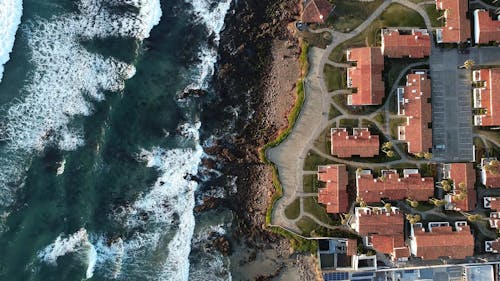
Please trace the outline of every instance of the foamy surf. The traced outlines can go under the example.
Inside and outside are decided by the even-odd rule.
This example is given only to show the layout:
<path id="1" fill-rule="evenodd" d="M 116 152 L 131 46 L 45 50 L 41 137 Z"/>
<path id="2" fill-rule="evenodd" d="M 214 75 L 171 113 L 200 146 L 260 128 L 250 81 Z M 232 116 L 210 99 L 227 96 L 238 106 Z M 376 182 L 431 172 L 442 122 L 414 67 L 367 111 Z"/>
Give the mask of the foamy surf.
<path id="1" fill-rule="evenodd" d="M 21 22 L 22 12 L 23 9 L 22 4 L 22 0 L 0 0 L 0 83 L 2 80 L 4 69 L 4 65 L 10 58 L 10 54 L 14 45 L 15 37 L 18 27 Z"/>
<path id="2" fill-rule="evenodd" d="M 56 240 L 38 253 L 38 258 L 43 262 L 56 266 L 58 258 L 73 253 L 80 253 L 79 257 L 87 264 L 86 275 L 86 279 L 92 278 L 96 262 L 97 253 L 94 246 L 90 243 L 86 229 L 82 228 L 76 232 L 66 237 L 59 235 Z"/>
<path id="3" fill-rule="evenodd" d="M 94 102 L 103 100 L 106 92 L 118 92 L 123 90 L 125 81 L 135 74 L 135 67 L 111 57 L 107 57 L 87 51 L 81 44 L 82 38 L 87 39 L 114 37 L 126 37 L 141 40 L 148 37 L 153 26 L 159 23 L 161 12 L 159 0 L 81 0 L 76 3 L 79 13 L 64 14 L 47 20 L 39 19 L 26 23 L 21 30 L 27 39 L 30 52 L 30 60 L 34 65 L 34 70 L 29 74 L 28 81 L 20 92 L 19 99 L 7 106 L 0 122 L 0 140 L 5 142 L 0 158 L 0 208 L 10 205 L 13 199 L 13 195 L 33 154 L 43 150 L 49 143 L 63 150 L 73 150 L 84 144 L 82 128 L 68 126 L 75 116 L 88 116 L 94 112 Z M 116 7 L 134 6 L 134 12 L 114 13 Z M 10 8 L 13 4 L 6 7 L 6 12 L 16 14 L 19 9 Z M 18 3 L 12 0 L 0 0 L 0 4 Z M 5 27 L 0 23 L 0 32 Z M 4 11 L 0 5 L 0 14 Z"/>

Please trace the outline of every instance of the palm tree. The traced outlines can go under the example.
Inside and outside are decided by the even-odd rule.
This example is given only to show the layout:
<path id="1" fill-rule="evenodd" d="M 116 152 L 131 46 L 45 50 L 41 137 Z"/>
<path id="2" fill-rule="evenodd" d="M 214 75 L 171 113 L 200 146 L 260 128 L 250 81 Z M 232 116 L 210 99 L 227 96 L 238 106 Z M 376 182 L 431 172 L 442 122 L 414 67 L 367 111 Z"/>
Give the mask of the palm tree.
<path id="1" fill-rule="evenodd" d="M 412 208 L 414 208 L 418 207 L 419 203 L 418 201 L 414 200 L 408 198 L 407 200 L 406 198 L 406 200 Z"/>
<path id="2" fill-rule="evenodd" d="M 451 190 L 451 186 L 448 180 L 442 180 L 440 183 L 443 190 L 443 191 L 448 192 L 452 191 Z"/>
<path id="3" fill-rule="evenodd" d="M 453 200 L 457 201 L 461 201 L 465 199 L 465 193 L 461 192 L 458 194 L 452 196 Z"/>
<path id="4" fill-rule="evenodd" d="M 466 214 L 466 217 L 468 221 L 472 222 L 477 221 L 482 219 L 482 216 L 479 214 Z"/>
<path id="5" fill-rule="evenodd" d="M 418 214 L 413 215 L 409 214 L 408 215 L 407 213 L 406 218 L 409 222 L 409 223 L 413 225 L 414 224 L 420 221 L 421 220 L 421 216 Z"/>
<path id="6" fill-rule="evenodd" d="M 360 202 L 359 201 L 360 207 L 365 208 L 367 207 L 367 204 L 362 198 Z"/>
<path id="7" fill-rule="evenodd" d="M 460 68 L 471 69 L 473 66 L 474 68 L 475 62 L 473 60 L 469 59 L 467 60 L 466 60 Z"/>
<path id="8" fill-rule="evenodd" d="M 395 154 L 393 150 L 389 150 L 385 152 L 387 157 L 391 158 L 395 156 Z"/>
<path id="9" fill-rule="evenodd" d="M 423 155 L 424 158 L 428 160 L 432 158 L 432 153 L 429 152 L 425 152 Z"/>
<path id="10" fill-rule="evenodd" d="M 414 153 L 414 156 L 418 158 L 423 158 L 424 157 L 424 153 L 422 152 L 416 152 L 418 153 Z"/>
<path id="11" fill-rule="evenodd" d="M 446 203 L 446 201 L 442 199 L 431 198 L 430 200 L 429 198 L 429 201 L 430 203 L 435 205 L 436 207 L 440 207 L 445 205 Z"/>
<path id="12" fill-rule="evenodd" d="M 388 149 L 388 150 L 393 148 L 393 143 L 389 141 L 388 142 L 384 142 L 382 146 L 382 150 L 387 149 Z"/>
<path id="13" fill-rule="evenodd" d="M 385 206 L 385 208 L 388 213 L 392 211 L 392 207 L 391 203 L 385 203 L 384 208 Z"/>
<path id="14" fill-rule="evenodd" d="M 465 183 L 464 182 L 460 182 L 458 185 L 458 188 L 461 190 L 459 191 L 463 191 L 466 192 L 467 188 Z"/>

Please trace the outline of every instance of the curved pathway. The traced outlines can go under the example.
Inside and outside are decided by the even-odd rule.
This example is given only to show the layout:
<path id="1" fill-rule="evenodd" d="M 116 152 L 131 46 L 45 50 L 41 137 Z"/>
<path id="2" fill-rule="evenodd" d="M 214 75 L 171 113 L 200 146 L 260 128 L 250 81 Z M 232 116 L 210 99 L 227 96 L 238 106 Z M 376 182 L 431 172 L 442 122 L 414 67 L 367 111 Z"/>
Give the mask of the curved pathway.
<path id="1" fill-rule="evenodd" d="M 336 94 L 345 93 L 345 89 L 328 93 L 326 86 L 323 73 L 324 64 L 328 64 L 338 67 L 345 68 L 349 65 L 330 61 L 329 56 L 333 49 L 342 43 L 356 36 L 368 27 L 374 20 L 378 18 L 387 7 L 393 3 L 397 3 L 408 7 L 416 11 L 423 17 L 427 27 L 431 30 L 431 23 L 425 10 L 418 5 L 407 0 L 385 0 L 362 24 L 349 33 L 343 33 L 324 28 L 311 31 L 315 33 L 328 32 L 332 34 L 332 43 L 326 49 L 310 48 L 309 57 L 311 68 L 304 82 L 305 98 L 301 111 L 293 129 L 288 137 L 279 146 L 266 150 L 266 156 L 277 166 L 281 183 L 283 187 L 283 195 L 275 204 L 272 215 L 272 224 L 301 233 L 295 223 L 302 217 L 307 217 L 313 220 L 317 224 L 330 229 L 347 228 L 343 226 L 329 226 L 303 210 L 303 198 L 317 195 L 313 193 L 303 193 L 303 175 L 312 175 L 316 171 L 303 171 L 304 161 L 311 149 L 323 157 L 333 161 L 350 165 L 372 168 L 404 163 L 419 165 L 430 161 L 409 159 L 396 145 L 393 149 L 401 156 L 402 159 L 384 163 L 362 163 L 334 157 L 321 151 L 314 146 L 314 142 L 324 129 L 334 124 L 342 118 L 352 118 L 360 120 L 373 118 L 380 111 L 386 111 L 386 128 L 380 129 L 388 139 L 392 140 L 388 128 L 387 110 L 389 106 L 389 101 L 407 70 L 424 63 L 417 63 L 410 65 L 402 71 L 393 86 L 385 104 L 376 111 L 368 115 L 351 115 L 334 103 L 331 97 Z M 300 198 L 300 216 L 294 220 L 286 218 L 284 211 L 287 205 L 297 198 Z M 342 115 L 330 120 L 328 118 L 329 109 L 333 103 Z"/>

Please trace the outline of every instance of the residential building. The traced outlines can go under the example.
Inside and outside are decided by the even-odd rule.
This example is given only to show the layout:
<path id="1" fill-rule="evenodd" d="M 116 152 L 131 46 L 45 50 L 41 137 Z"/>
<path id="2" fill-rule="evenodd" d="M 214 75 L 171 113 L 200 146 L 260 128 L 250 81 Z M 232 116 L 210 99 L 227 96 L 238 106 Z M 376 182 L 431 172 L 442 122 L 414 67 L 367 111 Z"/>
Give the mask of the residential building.
<path id="1" fill-rule="evenodd" d="M 468 9 L 468 0 L 436 0 L 436 8 L 439 10 L 444 10 L 445 26 L 436 30 L 437 43 L 461 43 L 466 42 L 471 36 L 470 22 L 467 17 Z"/>
<path id="2" fill-rule="evenodd" d="M 343 213 L 348 211 L 348 196 L 347 192 L 348 176 L 347 170 L 345 165 L 327 165 L 325 166 L 318 166 L 318 180 L 325 183 L 325 188 L 318 188 L 318 202 L 326 205 L 326 211 L 329 213 Z"/>
<path id="3" fill-rule="evenodd" d="M 346 158 L 354 156 L 367 157 L 373 157 L 379 154 L 379 148 L 380 144 L 378 135 L 372 135 L 368 129 L 369 128 L 353 128 L 353 135 L 349 135 L 346 128 L 331 128 L 331 154 L 335 156 Z"/>
<path id="4" fill-rule="evenodd" d="M 429 57 L 431 50 L 431 41 L 427 29 L 413 29 L 409 34 L 402 34 L 398 29 L 381 29 L 381 51 L 384 56 L 390 58 L 401 58 L 405 57 L 414 58 L 420 58 Z"/>
<path id="5" fill-rule="evenodd" d="M 485 252 L 494 253 L 499 253 L 500 251 L 500 238 L 496 238 L 498 239 L 490 241 L 485 241 Z"/>
<path id="6" fill-rule="evenodd" d="M 405 87 L 398 88 L 397 96 L 398 100 L 398 115 L 406 117 L 406 123 L 402 126 L 398 126 L 398 139 L 406 142 L 408 146 L 408 152 L 413 154 L 429 152 L 432 148 L 432 130 L 430 126 L 432 119 L 431 105 L 430 101 L 431 95 L 431 82 L 428 76 L 425 72 L 418 72 L 407 75 L 407 82 Z"/>
<path id="7" fill-rule="evenodd" d="M 433 260 L 442 257 L 449 257 L 455 259 L 463 259 L 474 254 L 474 238 L 469 227 L 465 221 L 463 222 L 455 222 L 455 230 L 446 223 L 438 223 L 438 225 L 433 227 L 429 226 L 427 231 L 419 224 L 411 225 L 410 246 L 411 254 L 426 260 Z"/>
<path id="8" fill-rule="evenodd" d="M 306 0 L 303 10 L 302 16 L 301 18 L 302 22 L 307 23 L 324 23 L 327 19 L 332 11 L 332 5 L 326 0 Z"/>
<path id="9" fill-rule="evenodd" d="M 377 105 L 382 104 L 382 101 L 385 95 L 384 83 L 382 79 L 382 73 L 384 66 L 384 58 L 383 58 L 380 47 L 365 47 L 361 48 L 355 48 L 347 51 L 347 61 L 352 62 L 356 62 L 356 66 L 347 68 L 347 87 L 355 90 L 356 92 L 348 96 L 347 104 L 355 106 L 366 105 Z"/>
<path id="10" fill-rule="evenodd" d="M 473 70 L 473 80 L 474 84 L 473 95 L 473 105 L 476 112 L 474 116 L 474 125 L 479 126 L 500 126 L 500 68 L 493 68 L 489 69 Z"/>
<path id="11" fill-rule="evenodd" d="M 489 219 L 488 219 L 490 226 L 490 228 L 496 229 L 500 229 L 500 212 L 491 212 L 489 215 Z"/>
<path id="12" fill-rule="evenodd" d="M 321 270 L 326 270 L 333 269 L 338 270 L 345 269 L 349 270 L 354 268 L 354 258 L 357 254 L 357 239 L 338 238 L 333 239 L 322 239 L 318 240 L 318 259 Z"/>
<path id="13" fill-rule="evenodd" d="M 476 182 L 476 174 L 472 163 L 451 163 L 443 165 L 443 179 L 452 181 L 452 193 L 445 195 L 445 199 L 447 202 L 446 209 L 450 210 L 469 211 L 475 209 L 477 201 L 476 194 L 474 187 Z"/>
<path id="14" fill-rule="evenodd" d="M 500 16 L 497 16 L 497 19 L 495 20 L 491 17 L 488 11 L 483 9 L 476 9 L 474 12 L 474 36 L 475 34 L 474 42 L 477 44 L 488 44 L 492 42 L 500 43 Z"/>
<path id="15" fill-rule="evenodd" d="M 383 198 L 388 198 L 392 200 L 402 200 L 408 198 L 419 201 L 426 201 L 434 195 L 434 179 L 431 177 L 422 177 L 419 173 L 417 169 L 403 169 L 403 177 L 400 176 L 396 170 L 383 170 L 381 176 L 377 178 L 374 177 L 370 170 L 362 170 L 357 172 L 356 177 L 357 196 L 367 203 L 373 203 L 380 202 Z"/>
<path id="16" fill-rule="evenodd" d="M 482 158 L 481 161 L 481 178 L 482 184 L 486 186 L 488 188 L 500 188 L 500 162 L 495 158 Z"/>
<path id="17" fill-rule="evenodd" d="M 388 254 L 393 260 L 406 260 L 409 256 L 409 248 L 405 245 L 404 228 L 404 219 L 403 214 L 397 207 L 391 207 L 390 209 L 374 207 L 364 208 L 358 206 L 355 210 L 355 217 L 351 226 L 361 235 L 365 237 L 365 245 L 372 248 L 381 253 Z"/>
<path id="18" fill-rule="evenodd" d="M 500 197 L 483 197 L 483 204 L 484 208 L 487 208 L 493 210 L 500 211 Z"/>

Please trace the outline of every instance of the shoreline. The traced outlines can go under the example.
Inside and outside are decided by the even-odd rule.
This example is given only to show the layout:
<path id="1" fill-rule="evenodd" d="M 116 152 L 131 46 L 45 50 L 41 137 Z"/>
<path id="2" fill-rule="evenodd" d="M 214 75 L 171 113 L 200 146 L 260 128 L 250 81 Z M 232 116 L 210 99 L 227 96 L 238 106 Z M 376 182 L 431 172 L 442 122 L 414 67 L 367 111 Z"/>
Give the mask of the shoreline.
<path id="1" fill-rule="evenodd" d="M 238 191 L 234 197 L 225 199 L 222 204 L 227 205 L 233 212 L 235 225 L 230 240 L 233 251 L 229 257 L 231 261 L 231 272 L 234 279 L 257 280 L 269 280 L 275 278 L 284 278 L 288 280 L 317 280 L 316 261 L 310 254 L 295 253 L 292 248 L 290 237 L 268 227 L 267 214 L 276 199 L 276 182 L 272 167 L 261 160 L 262 148 L 269 143 L 273 143 L 293 127 L 293 122 L 300 112 L 301 100 L 296 82 L 300 80 L 303 74 L 299 64 L 301 51 L 298 38 L 292 34 L 294 29 L 289 26 L 299 17 L 300 1 L 289 1 L 279 0 L 267 4 L 257 0 L 236 4 L 226 18 L 224 30 L 221 34 L 221 41 L 214 83 L 214 88 L 220 99 L 226 101 L 231 100 L 235 104 L 244 102 L 248 107 L 248 114 L 246 120 L 236 124 L 236 133 L 219 141 L 213 153 L 223 160 L 223 175 L 236 175 Z"/>

